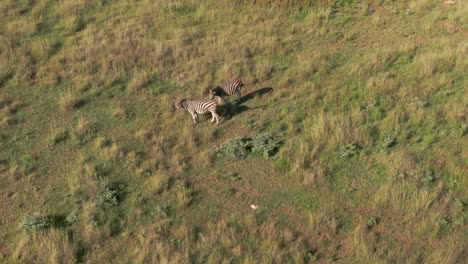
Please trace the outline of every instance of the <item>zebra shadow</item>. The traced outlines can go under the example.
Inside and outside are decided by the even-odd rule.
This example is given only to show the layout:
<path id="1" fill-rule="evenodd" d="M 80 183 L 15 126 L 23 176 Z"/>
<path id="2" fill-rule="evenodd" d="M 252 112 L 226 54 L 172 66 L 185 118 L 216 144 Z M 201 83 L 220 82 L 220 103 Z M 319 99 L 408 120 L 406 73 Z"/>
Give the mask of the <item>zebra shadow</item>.
<path id="1" fill-rule="evenodd" d="M 269 87 L 265 87 L 249 93 L 243 96 L 237 101 L 229 100 L 229 99 L 222 105 L 218 106 L 219 114 L 224 118 L 228 120 L 229 119 L 246 111 L 254 109 L 262 108 L 267 107 L 264 105 L 256 107 L 249 107 L 242 104 L 254 98 L 259 97 L 272 92 L 273 88 Z"/>
<path id="2" fill-rule="evenodd" d="M 225 104 L 221 105 L 218 106 L 219 115 L 225 119 L 229 119 L 237 115 L 250 109 L 249 107 L 233 102 L 226 102 Z"/>
<path id="3" fill-rule="evenodd" d="M 239 104 L 245 103 L 246 102 L 256 97 L 259 97 L 270 93 L 273 92 L 273 88 L 269 87 L 266 87 L 253 91 L 241 97 Z"/>
<path id="4" fill-rule="evenodd" d="M 228 102 L 226 103 L 218 106 L 218 113 L 223 119 L 228 120 L 237 115 L 249 110 L 257 109 L 266 107 L 266 105 L 264 105 L 256 107 L 248 107 L 239 103 L 233 102 Z"/>

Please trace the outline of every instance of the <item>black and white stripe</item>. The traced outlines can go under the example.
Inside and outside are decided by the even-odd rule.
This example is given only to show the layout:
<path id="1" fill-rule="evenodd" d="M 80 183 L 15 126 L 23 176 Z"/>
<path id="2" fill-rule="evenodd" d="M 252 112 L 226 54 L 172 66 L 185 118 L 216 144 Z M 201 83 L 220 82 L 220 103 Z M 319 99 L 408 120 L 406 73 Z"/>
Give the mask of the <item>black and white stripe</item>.
<path id="1" fill-rule="evenodd" d="M 215 96 L 217 96 L 224 100 L 224 98 L 236 94 L 240 100 L 241 94 L 241 87 L 245 85 L 244 84 L 243 81 L 239 79 L 234 80 L 216 87 L 214 90 L 209 89 L 209 95 L 210 99 L 214 99 Z"/>
<path id="2" fill-rule="evenodd" d="M 217 104 L 215 100 L 194 100 L 182 99 L 174 104 L 174 107 L 176 110 L 181 108 L 182 107 L 188 111 L 191 115 L 193 119 L 194 123 L 196 123 L 196 118 L 199 116 L 196 114 L 201 114 L 209 112 L 213 115 L 212 116 L 211 123 L 215 121 L 216 119 L 216 123 L 219 124 L 219 116 L 216 112 L 217 106 Z"/>

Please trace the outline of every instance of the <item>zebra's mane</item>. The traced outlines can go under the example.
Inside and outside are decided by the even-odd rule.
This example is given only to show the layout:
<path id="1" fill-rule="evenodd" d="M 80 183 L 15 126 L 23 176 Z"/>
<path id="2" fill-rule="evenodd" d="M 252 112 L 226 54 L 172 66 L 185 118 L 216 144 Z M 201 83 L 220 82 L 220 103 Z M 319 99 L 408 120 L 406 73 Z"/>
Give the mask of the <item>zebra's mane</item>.
<path id="1" fill-rule="evenodd" d="M 221 86 L 216 86 L 213 90 L 213 91 L 216 96 L 220 96 L 225 94 L 225 92 Z"/>

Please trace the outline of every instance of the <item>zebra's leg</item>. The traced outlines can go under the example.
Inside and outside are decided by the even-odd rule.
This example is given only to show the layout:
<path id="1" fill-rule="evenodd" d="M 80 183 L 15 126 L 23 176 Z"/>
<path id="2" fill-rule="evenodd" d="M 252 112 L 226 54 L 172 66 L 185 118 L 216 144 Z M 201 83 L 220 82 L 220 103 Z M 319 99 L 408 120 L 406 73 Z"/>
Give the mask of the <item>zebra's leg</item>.
<path id="1" fill-rule="evenodd" d="M 196 113 L 192 112 L 190 112 L 191 115 L 194 123 L 196 124 L 196 119 L 197 117 Z"/>
<path id="2" fill-rule="evenodd" d="M 211 112 L 212 116 L 212 119 L 211 124 L 215 119 L 216 121 L 217 126 L 219 123 L 219 116 L 220 115 L 216 114 L 216 112 Z"/>
<path id="3" fill-rule="evenodd" d="M 235 103 L 238 104 L 241 102 L 241 93 L 240 89 L 238 89 L 235 94 L 236 96 Z"/>

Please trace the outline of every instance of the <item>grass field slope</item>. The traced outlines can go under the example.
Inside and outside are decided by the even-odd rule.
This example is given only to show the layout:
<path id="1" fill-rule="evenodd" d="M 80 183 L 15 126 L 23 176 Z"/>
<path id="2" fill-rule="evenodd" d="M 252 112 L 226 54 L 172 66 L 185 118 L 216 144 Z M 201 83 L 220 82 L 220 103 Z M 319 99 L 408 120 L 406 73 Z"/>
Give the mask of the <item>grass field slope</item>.
<path id="1" fill-rule="evenodd" d="M 468 259 L 467 201 L 468 197 L 468 0 L 318 0 L 314 1 L 270 0 L 139 0 L 0 0 L 0 263 L 462 263 Z M 237 77 L 245 83 L 238 104 L 229 98 L 219 107 L 220 125 L 210 124 L 210 114 L 202 115 L 196 126 L 185 109 L 173 111 L 173 103 L 183 98 L 208 99 L 208 90 Z"/>

